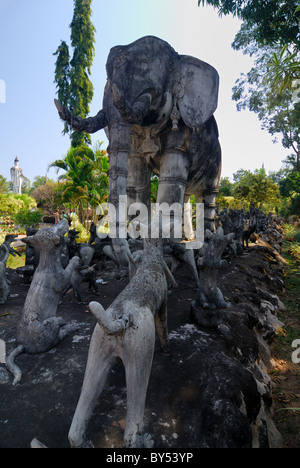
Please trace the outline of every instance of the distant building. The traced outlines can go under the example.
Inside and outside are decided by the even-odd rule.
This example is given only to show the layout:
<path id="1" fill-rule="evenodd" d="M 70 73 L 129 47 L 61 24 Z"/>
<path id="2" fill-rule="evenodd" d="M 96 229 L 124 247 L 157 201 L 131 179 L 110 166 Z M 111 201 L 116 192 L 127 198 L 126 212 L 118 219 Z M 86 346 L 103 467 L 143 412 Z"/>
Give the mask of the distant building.
<path id="1" fill-rule="evenodd" d="M 11 180 L 13 184 L 13 192 L 17 194 L 21 194 L 22 192 L 22 187 L 24 183 L 24 178 L 22 169 L 19 166 L 19 161 L 18 157 L 16 157 L 14 163 L 14 167 L 11 168 L 10 172 L 11 176 Z"/>

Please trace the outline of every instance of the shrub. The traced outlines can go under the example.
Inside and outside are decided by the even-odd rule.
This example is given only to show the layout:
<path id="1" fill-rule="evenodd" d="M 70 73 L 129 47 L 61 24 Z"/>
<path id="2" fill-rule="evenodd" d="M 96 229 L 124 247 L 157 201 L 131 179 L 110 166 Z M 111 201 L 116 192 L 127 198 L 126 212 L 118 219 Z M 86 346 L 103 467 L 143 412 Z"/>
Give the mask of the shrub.
<path id="1" fill-rule="evenodd" d="M 78 231 L 79 231 L 77 242 L 80 243 L 87 243 L 90 237 L 90 234 L 85 228 L 79 221 L 78 216 L 74 214 L 71 215 L 73 228 L 74 228 Z"/>
<path id="2" fill-rule="evenodd" d="M 22 228 L 31 227 L 37 228 L 43 217 L 43 213 L 42 210 L 38 210 L 34 211 L 23 209 L 18 212 L 18 213 L 14 215 L 14 223 Z"/>
<path id="3" fill-rule="evenodd" d="M 294 241 L 296 237 L 297 233 L 297 228 L 294 226 L 290 224 L 285 224 L 283 227 L 283 232 L 286 239 L 290 241 Z"/>
<path id="4" fill-rule="evenodd" d="M 300 262 L 300 244 L 296 243 L 292 243 L 289 249 L 290 254 L 295 258 L 297 262 Z"/>

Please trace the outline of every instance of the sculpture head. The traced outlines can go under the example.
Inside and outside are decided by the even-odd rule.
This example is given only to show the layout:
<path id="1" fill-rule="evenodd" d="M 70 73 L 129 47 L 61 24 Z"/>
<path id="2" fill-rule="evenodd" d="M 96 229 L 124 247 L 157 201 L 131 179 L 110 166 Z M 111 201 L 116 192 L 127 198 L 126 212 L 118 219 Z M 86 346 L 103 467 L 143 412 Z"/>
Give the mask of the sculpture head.
<path id="1" fill-rule="evenodd" d="M 169 118 L 174 105 L 178 103 L 178 107 L 182 118 L 188 127 L 195 128 L 201 125 L 212 116 L 217 106 L 219 77 L 215 69 L 206 63 L 192 57 L 178 55 L 168 43 L 154 36 L 146 36 L 126 46 L 118 46 L 111 49 L 107 63 L 107 69 L 108 83 L 111 90 L 114 105 L 120 113 L 124 121 L 135 124 L 149 125 Z"/>
<path id="2" fill-rule="evenodd" d="M 120 113 L 124 121 L 136 124 L 144 124 L 155 123 L 158 117 L 158 110 L 165 106 L 167 99 L 166 92 L 168 87 L 169 75 L 177 59 L 178 55 L 168 43 L 160 39 L 153 36 L 148 36 L 138 40 L 131 44 L 123 46 L 118 46 L 111 49 L 107 63 L 107 70 L 108 82 L 112 92 L 113 99 L 113 103 Z"/>
<path id="3" fill-rule="evenodd" d="M 198 262 L 200 268 L 204 267 L 208 267 L 215 268 L 223 265 L 221 258 L 225 248 L 230 241 L 232 241 L 235 235 L 236 234 L 232 233 L 224 235 L 224 231 L 222 227 L 218 227 L 216 234 L 206 229 L 205 238 L 205 242 L 203 246 L 200 250 L 202 254 Z"/>
<path id="4" fill-rule="evenodd" d="M 36 234 L 23 238 L 21 241 L 29 245 L 33 245 L 41 248 L 41 251 L 46 250 L 52 249 L 56 247 L 60 247 L 62 245 L 64 236 L 69 230 L 68 222 L 66 220 L 62 220 L 62 221 L 53 227 L 40 230 Z"/>

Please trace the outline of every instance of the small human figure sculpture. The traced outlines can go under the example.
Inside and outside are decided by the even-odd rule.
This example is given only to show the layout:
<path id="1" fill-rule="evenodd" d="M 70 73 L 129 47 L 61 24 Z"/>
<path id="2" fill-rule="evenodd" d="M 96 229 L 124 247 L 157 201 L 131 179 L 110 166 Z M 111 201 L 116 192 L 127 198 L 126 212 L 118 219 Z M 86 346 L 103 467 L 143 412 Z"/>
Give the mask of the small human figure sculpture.
<path id="1" fill-rule="evenodd" d="M 24 183 L 24 178 L 22 169 L 19 166 L 19 160 L 16 156 L 14 163 L 14 167 L 11 168 L 10 172 L 11 176 L 11 180 L 13 184 L 13 192 L 17 194 L 21 194 L 22 192 L 22 187 Z"/>

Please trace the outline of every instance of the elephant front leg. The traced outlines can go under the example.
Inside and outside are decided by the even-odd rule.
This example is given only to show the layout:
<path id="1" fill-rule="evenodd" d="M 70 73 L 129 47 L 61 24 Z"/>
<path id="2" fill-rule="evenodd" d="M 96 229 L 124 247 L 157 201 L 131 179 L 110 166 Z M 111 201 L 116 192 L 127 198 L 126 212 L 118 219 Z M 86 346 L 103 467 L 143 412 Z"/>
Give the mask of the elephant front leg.
<path id="1" fill-rule="evenodd" d="M 109 214 L 112 232 L 111 234 L 114 251 L 119 262 L 123 266 L 128 266 L 128 256 L 126 252 L 126 247 L 125 242 L 127 235 L 127 205 L 126 192 L 128 169 L 128 157 L 130 150 L 131 126 L 123 123 L 116 123 L 109 126 L 109 161 L 110 165 L 109 174 Z"/>
<path id="2" fill-rule="evenodd" d="M 204 228 L 210 230 L 211 232 L 215 232 L 215 226 L 216 206 L 217 208 L 216 202 L 216 198 L 219 191 L 219 189 L 217 188 L 210 188 L 205 190 L 202 196 L 198 197 L 197 198 L 197 203 L 204 203 Z"/>
<path id="3" fill-rule="evenodd" d="M 133 204 L 137 203 L 145 205 L 147 208 L 148 212 L 150 212 L 151 185 L 151 175 L 152 173 L 151 166 L 144 155 L 140 155 L 139 153 L 131 153 L 128 162 L 127 194 L 128 208 Z M 148 215 L 145 220 L 140 220 L 148 225 Z"/>
<path id="4" fill-rule="evenodd" d="M 175 224 L 174 229 L 174 238 L 182 238 L 182 209 L 184 201 L 184 197 L 188 175 L 189 163 L 187 154 L 181 151 L 175 150 L 169 150 L 163 155 L 161 159 L 157 201 L 159 205 L 160 210 L 164 213 L 163 203 L 165 207 L 166 213 L 170 216 L 171 210 L 174 213 L 172 217 Z M 181 234 L 179 237 L 179 230 Z M 173 204 L 179 204 L 176 206 Z M 172 205 L 174 206 L 172 210 Z"/>

